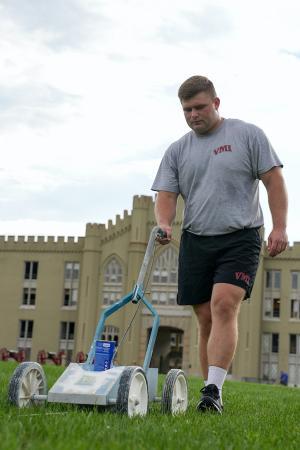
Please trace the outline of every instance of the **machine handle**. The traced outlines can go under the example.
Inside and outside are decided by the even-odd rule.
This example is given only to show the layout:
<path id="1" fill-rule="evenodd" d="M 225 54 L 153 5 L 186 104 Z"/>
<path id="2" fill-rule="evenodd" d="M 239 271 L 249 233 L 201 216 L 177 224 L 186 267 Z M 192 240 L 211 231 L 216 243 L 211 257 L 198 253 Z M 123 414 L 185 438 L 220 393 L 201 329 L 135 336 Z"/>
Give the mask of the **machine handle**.
<path id="1" fill-rule="evenodd" d="M 157 226 L 152 229 L 149 239 L 144 258 L 134 290 L 134 295 L 132 301 L 133 303 L 137 303 L 140 298 L 144 293 L 144 281 L 148 268 L 150 262 L 152 258 L 154 253 L 155 243 L 157 237 L 163 238 L 167 236 L 166 232 L 161 229 L 161 228 Z"/>
<path id="2" fill-rule="evenodd" d="M 142 286 L 144 281 L 145 276 L 150 262 L 154 252 L 155 245 L 155 241 L 157 237 L 166 237 L 166 233 L 159 227 L 157 226 L 152 229 L 148 243 L 143 261 L 139 274 L 137 281 L 138 286 Z"/>

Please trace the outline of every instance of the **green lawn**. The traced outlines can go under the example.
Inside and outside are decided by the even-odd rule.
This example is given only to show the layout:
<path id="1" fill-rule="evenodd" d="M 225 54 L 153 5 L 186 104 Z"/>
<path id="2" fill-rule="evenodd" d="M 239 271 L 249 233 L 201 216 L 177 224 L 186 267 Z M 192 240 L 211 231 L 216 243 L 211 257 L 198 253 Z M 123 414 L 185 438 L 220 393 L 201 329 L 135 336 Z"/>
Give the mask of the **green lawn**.
<path id="1" fill-rule="evenodd" d="M 219 416 L 212 413 L 201 415 L 194 410 L 199 396 L 199 381 L 193 377 L 189 378 L 189 408 L 185 415 L 175 417 L 162 415 L 159 404 L 152 404 L 148 417 L 131 419 L 127 417 L 93 409 L 82 409 L 74 406 L 49 404 L 38 408 L 20 409 L 9 405 L 7 401 L 7 390 L 9 379 L 17 364 L 8 362 L 0 362 L 0 450 L 28 450 L 127 449 L 132 450 L 159 449 L 165 450 L 170 449 L 242 449 L 271 449 L 300 449 L 300 389 L 268 385 L 259 385 L 250 383 L 226 382 L 223 393 L 225 410 L 223 415 Z M 45 366 L 49 388 L 58 377 L 63 369 L 59 367 Z M 164 381 L 162 376 L 160 382 Z"/>

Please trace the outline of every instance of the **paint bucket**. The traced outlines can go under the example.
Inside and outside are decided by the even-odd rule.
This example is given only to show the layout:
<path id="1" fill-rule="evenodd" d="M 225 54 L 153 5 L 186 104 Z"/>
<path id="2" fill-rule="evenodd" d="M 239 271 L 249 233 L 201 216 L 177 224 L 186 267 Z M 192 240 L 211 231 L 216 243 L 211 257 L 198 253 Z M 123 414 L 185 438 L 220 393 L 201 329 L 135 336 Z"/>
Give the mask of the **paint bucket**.
<path id="1" fill-rule="evenodd" d="M 111 341 L 97 340 L 96 343 L 95 353 L 94 368 L 95 371 L 104 371 L 110 369 L 112 365 L 112 361 L 115 349 L 116 343 L 115 341 Z"/>

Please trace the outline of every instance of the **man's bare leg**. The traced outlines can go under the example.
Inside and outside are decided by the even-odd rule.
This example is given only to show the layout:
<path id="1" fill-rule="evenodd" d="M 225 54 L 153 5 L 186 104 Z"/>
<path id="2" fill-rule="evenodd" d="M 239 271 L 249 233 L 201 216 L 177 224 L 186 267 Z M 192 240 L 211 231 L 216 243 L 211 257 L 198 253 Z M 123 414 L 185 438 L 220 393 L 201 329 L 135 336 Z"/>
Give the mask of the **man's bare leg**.
<path id="1" fill-rule="evenodd" d="M 233 359 L 237 343 L 238 335 L 238 328 L 237 323 L 239 310 L 241 302 L 245 294 L 245 290 L 239 287 L 225 283 L 218 283 L 214 285 L 210 305 L 211 310 L 212 324 L 210 334 L 207 345 L 208 367 L 208 371 L 207 386 L 204 391 L 197 408 L 201 411 L 213 410 L 221 414 L 223 409 L 222 396 L 222 387 L 226 377 L 228 369 Z"/>
<path id="2" fill-rule="evenodd" d="M 209 301 L 202 304 L 194 305 L 194 311 L 196 315 L 200 327 L 199 354 L 200 364 L 204 380 L 207 380 L 208 376 L 208 363 L 207 346 L 211 330 L 212 323 L 211 316 L 211 309 Z"/>
<path id="3" fill-rule="evenodd" d="M 237 286 L 224 283 L 218 283 L 214 285 L 212 295 L 211 304 L 212 326 L 207 348 L 208 350 L 208 362 L 209 366 L 214 366 L 222 368 L 227 371 L 233 359 L 236 348 L 238 336 L 238 315 L 241 302 L 245 294 L 245 290 Z"/>

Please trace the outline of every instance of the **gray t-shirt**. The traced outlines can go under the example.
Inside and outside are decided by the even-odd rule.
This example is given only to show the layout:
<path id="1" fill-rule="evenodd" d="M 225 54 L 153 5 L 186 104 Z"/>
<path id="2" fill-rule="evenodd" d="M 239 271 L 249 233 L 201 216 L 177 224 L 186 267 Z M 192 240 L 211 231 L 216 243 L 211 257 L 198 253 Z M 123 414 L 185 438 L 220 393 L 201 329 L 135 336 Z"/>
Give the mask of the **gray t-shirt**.
<path id="1" fill-rule="evenodd" d="M 211 133 L 200 136 L 191 131 L 175 142 L 167 149 L 161 163 L 152 187 L 153 191 L 166 191 L 181 194 L 185 203 L 183 228 L 197 235 L 217 235 L 229 233 L 239 229 L 263 226 L 263 216 L 259 201 L 259 176 L 274 167 L 282 164 L 263 131 L 254 125 L 235 119 L 224 119 L 218 128 Z"/>

